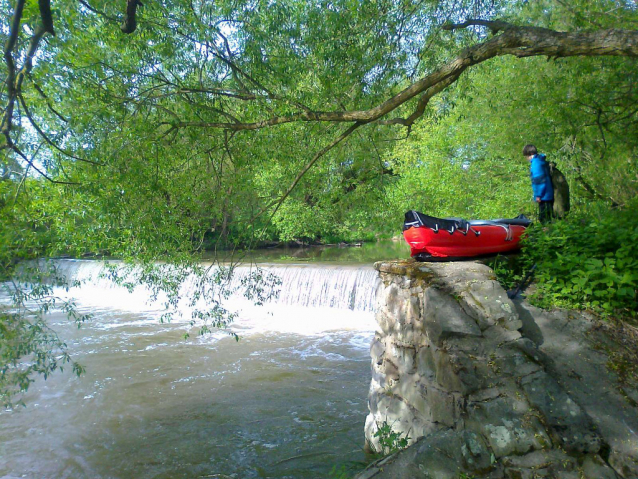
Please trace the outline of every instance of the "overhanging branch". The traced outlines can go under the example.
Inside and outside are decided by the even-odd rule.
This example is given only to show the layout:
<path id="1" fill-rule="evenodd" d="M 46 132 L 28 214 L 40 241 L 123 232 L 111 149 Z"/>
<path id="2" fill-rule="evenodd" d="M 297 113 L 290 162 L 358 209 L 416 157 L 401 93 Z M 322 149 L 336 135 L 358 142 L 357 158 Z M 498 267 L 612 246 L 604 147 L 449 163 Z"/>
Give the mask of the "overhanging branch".
<path id="1" fill-rule="evenodd" d="M 49 176 L 43 171 L 34 164 L 33 160 L 29 159 L 20 149 L 18 146 L 13 143 L 9 143 L 8 146 L 32 168 L 36 171 L 43 177 L 50 182 L 54 184 L 73 185 L 80 185 L 76 182 L 71 182 L 55 180 Z"/>
<path id="2" fill-rule="evenodd" d="M 4 55 L 5 61 L 7 68 L 7 76 L 6 80 L 8 97 L 7 106 L 5 110 L 0 129 L 1 133 L 5 136 L 7 145 L 13 145 L 12 149 L 17 152 L 11 137 L 14 110 L 16 101 L 21 94 L 21 90 L 24 79 L 30 72 L 32 68 L 34 58 L 42 38 L 47 32 L 53 33 L 52 21 L 50 15 L 50 8 L 46 1 L 40 0 L 41 15 L 46 20 L 47 24 L 42 23 L 37 27 L 30 40 L 28 49 L 22 66 L 19 71 L 16 66 L 13 58 L 13 53 L 18 39 L 25 1 L 26 0 L 19 0 L 15 9 L 8 40 L 5 46 Z M 45 10 L 49 8 L 48 12 Z"/>
<path id="3" fill-rule="evenodd" d="M 415 110 L 409 117 L 386 120 L 385 124 L 398 124 L 410 127 L 414 121 L 423 114 L 430 99 L 455 82 L 466 69 L 498 56 L 513 55 L 520 58 L 535 56 L 561 57 L 580 56 L 619 56 L 638 57 L 638 31 L 614 29 L 576 32 L 559 32 L 543 28 L 516 26 L 503 21 L 469 20 L 463 23 L 443 26 L 448 30 L 479 26 L 488 28 L 497 35 L 483 42 L 463 50 L 456 58 L 415 82 L 388 100 L 368 110 L 338 111 L 331 112 L 304 110 L 289 115 L 275 116 L 261 120 L 246 122 L 227 122 L 187 121 L 169 123 L 172 129 L 191 127 L 225 129 L 233 131 L 255 130 L 293 122 L 351 122 L 368 123 L 377 121 L 416 97 L 421 96 Z"/>
<path id="4" fill-rule="evenodd" d="M 135 31 L 137 26 L 136 15 L 138 6 L 142 6 L 142 3 L 138 0 L 127 0 L 127 5 L 124 20 L 120 28 L 122 32 L 126 34 L 130 34 Z"/>
<path id="5" fill-rule="evenodd" d="M 351 135 L 355 131 L 365 123 L 356 122 L 327 145 L 317 152 L 298 174 L 288 188 L 281 197 L 258 212 L 251 220 L 252 222 L 271 208 L 274 207 L 274 209 L 271 213 L 270 217 L 273 217 L 284 202 L 292 192 L 303 177 L 314 165 L 322 157 L 340 143 Z"/>
<path id="6" fill-rule="evenodd" d="M 19 98 L 25 114 L 29 122 L 32 126 L 43 139 L 45 143 L 49 144 L 53 148 L 63 154 L 73 159 L 95 165 L 100 165 L 100 163 L 80 157 L 76 156 L 60 147 L 52 140 L 48 136 L 42 129 L 35 120 L 32 115 L 26 103 L 22 94 L 19 94 Z"/>
<path id="7" fill-rule="evenodd" d="M 20 26 L 25 3 L 25 0 L 18 0 L 14 12 L 8 37 L 3 54 L 7 69 L 7 76 L 5 80 L 7 87 L 8 100 L 0 127 L 1 132 L 7 139 L 7 144 L 12 144 L 10 136 L 12 125 L 13 112 L 16 98 L 16 67 L 13 57 L 13 53 L 18 39 Z"/>

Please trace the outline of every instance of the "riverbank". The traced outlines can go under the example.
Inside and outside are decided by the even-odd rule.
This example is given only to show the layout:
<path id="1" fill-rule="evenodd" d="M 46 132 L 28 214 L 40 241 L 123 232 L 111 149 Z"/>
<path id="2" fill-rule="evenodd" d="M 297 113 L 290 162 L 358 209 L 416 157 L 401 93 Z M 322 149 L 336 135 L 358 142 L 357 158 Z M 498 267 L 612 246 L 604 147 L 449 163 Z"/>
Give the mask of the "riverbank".
<path id="1" fill-rule="evenodd" d="M 383 240 L 372 242 L 364 242 L 355 246 L 351 244 L 296 246 L 279 246 L 267 248 L 263 248 L 247 251 L 221 251 L 214 253 L 203 254 L 203 260 L 216 258 L 221 261 L 225 260 L 262 263 L 284 263 L 307 262 L 342 264 L 353 264 L 370 265 L 377 261 L 398 259 L 402 258 L 406 259 L 410 257 L 409 246 L 401 239 L 401 241 Z"/>
<path id="2" fill-rule="evenodd" d="M 359 475 L 358 479 L 420 477 L 457 478 L 463 475 L 479 478 L 526 478 L 531 477 L 638 478 L 638 384 L 628 372 L 637 344 L 634 335 L 622 334 L 587 313 L 565 310 L 543 311 L 522 300 L 511 302 L 489 268 L 478 263 L 420 264 L 404 262 L 377 264 L 386 289 L 381 292 L 377 320 L 380 326 L 372 346 L 373 375 L 366 435 L 372 447 L 378 447 L 379 436 L 374 433 L 382 419 L 415 444 L 378 462 Z"/>

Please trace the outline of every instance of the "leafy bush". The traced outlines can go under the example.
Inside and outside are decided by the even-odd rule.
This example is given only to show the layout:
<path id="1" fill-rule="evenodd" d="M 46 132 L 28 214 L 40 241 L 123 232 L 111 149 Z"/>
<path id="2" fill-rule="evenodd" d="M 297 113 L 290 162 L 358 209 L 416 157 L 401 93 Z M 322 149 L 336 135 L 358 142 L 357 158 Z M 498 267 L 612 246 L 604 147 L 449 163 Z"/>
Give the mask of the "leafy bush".
<path id="1" fill-rule="evenodd" d="M 321 236 L 321 232 L 329 229 L 329 226 L 321 216 L 316 214 L 312 207 L 298 200 L 290 199 L 283 203 L 273 218 L 273 223 L 278 232 L 279 239 L 283 241 L 306 240 L 312 241 Z"/>
<path id="2" fill-rule="evenodd" d="M 593 204 L 585 211 L 579 211 L 562 221 L 557 221 L 548 226 L 536 225 L 528 229 L 528 234 L 523 243 L 523 252 L 515 268 L 518 272 L 517 279 L 533 264 L 537 264 L 536 277 L 537 287 L 528 299 L 540 307 L 562 307 L 591 310 L 606 316 L 613 314 L 628 317 L 638 317 L 638 248 L 638 217 L 636 213 L 637 201 L 623 209 L 611 209 L 602 205 Z M 505 277 L 501 271 L 499 277 Z"/>
<path id="3" fill-rule="evenodd" d="M 348 479 L 352 477 L 349 472 L 350 472 L 345 465 L 338 466 L 336 465 L 334 466 L 333 466 L 329 473 L 328 478 L 329 479 Z"/>
<path id="4" fill-rule="evenodd" d="M 382 447 L 381 454 L 389 455 L 406 448 L 409 444 L 410 438 L 407 433 L 402 433 L 394 431 L 391 425 L 385 421 L 380 425 L 378 425 L 378 429 L 373 435 L 379 439 L 380 446 Z"/>

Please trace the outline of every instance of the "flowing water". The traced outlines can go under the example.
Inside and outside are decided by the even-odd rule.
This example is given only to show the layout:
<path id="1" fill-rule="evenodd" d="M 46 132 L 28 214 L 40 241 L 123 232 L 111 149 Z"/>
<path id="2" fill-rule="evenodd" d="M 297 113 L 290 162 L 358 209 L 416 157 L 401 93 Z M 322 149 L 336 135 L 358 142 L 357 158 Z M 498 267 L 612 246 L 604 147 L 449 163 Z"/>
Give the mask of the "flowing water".
<path id="1" fill-rule="evenodd" d="M 0 477 L 112 478 L 235 477 L 310 478 L 327 477 L 333 465 L 366 460 L 362 448 L 367 395 L 370 377 L 369 345 L 375 326 L 373 313 L 377 274 L 370 266 L 270 265 L 269 269 L 283 280 L 279 298 L 259 308 L 235 296 L 228 305 L 240 312 L 231 329 L 241 336 L 239 343 L 224 333 L 184 338 L 184 332 L 197 332 L 186 322 L 159 323 L 162 307 L 147 302 L 148 292 L 139 287 L 131 294 L 102 278 L 70 291 L 82 310 L 90 311 L 95 318 L 78 330 L 60 313 L 50 314 L 50 322 L 66 342 L 75 359 L 86 367 L 86 373 L 78 379 L 66 371 L 32 385 L 25 399 L 28 407 L 0 413 Z M 87 261 L 65 261 L 60 264 L 70 277 L 95 278 L 101 264 Z"/>

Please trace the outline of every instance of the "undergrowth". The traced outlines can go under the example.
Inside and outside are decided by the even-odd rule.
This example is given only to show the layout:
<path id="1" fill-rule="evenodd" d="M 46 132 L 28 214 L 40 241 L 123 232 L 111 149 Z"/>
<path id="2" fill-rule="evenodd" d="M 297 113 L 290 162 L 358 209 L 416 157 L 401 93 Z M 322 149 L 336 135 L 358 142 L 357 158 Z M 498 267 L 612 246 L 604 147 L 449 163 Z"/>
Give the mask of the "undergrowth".
<path id="1" fill-rule="evenodd" d="M 408 433 L 394 431 L 393 426 L 386 421 L 381 424 L 377 424 L 377 430 L 373 436 L 378 439 L 381 449 L 382 450 L 368 455 L 368 459 L 373 462 L 384 457 L 388 456 L 408 447 L 410 439 Z M 328 476 L 328 479 L 349 479 L 353 477 L 358 473 L 362 472 L 368 464 L 368 462 L 363 463 L 355 461 L 351 461 L 348 463 L 333 466 Z"/>
<path id="2" fill-rule="evenodd" d="M 493 266 L 498 279 L 508 289 L 513 288 L 536 263 L 535 286 L 527 299 L 533 304 L 546 309 L 557 307 L 592 311 L 602 316 L 636 320 L 638 316 L 638 219 L 638 199 L 623 209 L 613 209 L 597 204 L 588 205 L 588 209 L 573 213 L 565 220 L 557 220 L 548 225 L 534 225 L 528 229 L 523 245 L 522 253 L 510 264 L 497 260 Z"/>
<path id="3" fill-rule="evenodd" d="M 381 424 L 378 424 L 378 428 L 374 435 L 379 440 L 379 444 L 382 448 L 381 455 L 390 455 L 401 450 L 406 448 L 409 444 L 410 438 L 407 433 L 399 432 L 395 431 L 391 425 L 385 421 Z"/>

